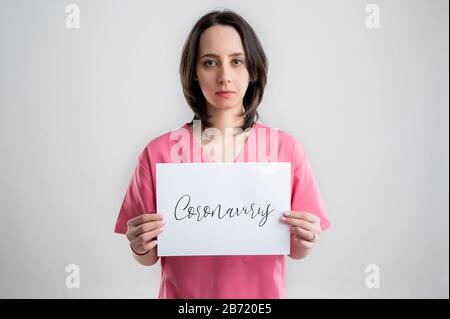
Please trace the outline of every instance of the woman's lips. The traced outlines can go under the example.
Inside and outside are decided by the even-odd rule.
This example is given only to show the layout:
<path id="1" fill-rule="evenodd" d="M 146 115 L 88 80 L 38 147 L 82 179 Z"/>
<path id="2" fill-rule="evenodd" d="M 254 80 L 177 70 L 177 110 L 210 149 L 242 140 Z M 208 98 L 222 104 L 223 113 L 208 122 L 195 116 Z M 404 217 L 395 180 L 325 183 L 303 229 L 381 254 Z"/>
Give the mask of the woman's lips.
<path id="1" fill-rule="evenodd" d="M 235 92 L 217 92 L 216 94 L 222 97 L 226 97 L 224 98 L 232 96 L 234 93 Z"/>

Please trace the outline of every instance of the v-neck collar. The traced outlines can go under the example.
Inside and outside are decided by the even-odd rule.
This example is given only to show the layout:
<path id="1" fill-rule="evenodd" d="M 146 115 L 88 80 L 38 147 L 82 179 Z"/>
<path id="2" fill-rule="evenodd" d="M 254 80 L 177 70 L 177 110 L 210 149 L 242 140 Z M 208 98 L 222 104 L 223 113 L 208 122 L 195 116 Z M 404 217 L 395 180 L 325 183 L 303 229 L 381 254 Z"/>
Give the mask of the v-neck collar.
<path id="1" fill-rule="evenodd" d="M 256 129 L 259 125 L 259 123 L 255 122 L 252 127 L 251 131 L 244 143 L 244 145 L 239 154 L 234 160 L 233 162 L 218 162 L 210 161 L 209 157 L 206 154 L 202 146 L 198 144 L 197 140 L 194 137 L 193 131 L 193 127 L 189 125 L 190 123 L 191 122 L 186 122 L 183 127 L 187 129 L 189 133 L 190 139 L 192 139 L 193 146 L 194 146 L 200 149 L 201 157 L 201 162 L 206 163 L 232 163 L 243 162 L 244 156 L 248 149 L 248 142 L 250 138 L 252 138 L 255 133 Z"/>

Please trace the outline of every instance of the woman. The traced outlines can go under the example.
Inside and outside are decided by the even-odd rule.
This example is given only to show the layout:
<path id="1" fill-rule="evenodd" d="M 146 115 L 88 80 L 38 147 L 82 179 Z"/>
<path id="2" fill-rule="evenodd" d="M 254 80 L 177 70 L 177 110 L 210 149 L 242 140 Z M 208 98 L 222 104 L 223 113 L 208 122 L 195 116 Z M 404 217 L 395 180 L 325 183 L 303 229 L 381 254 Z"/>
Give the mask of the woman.
<path id="1" fill-rule="evenodd" d="M 161 215 L 155 211 L 155 163 L 192 162 L 264 162 L 268 161 L 291 162 L 291 209 L 280 221 L 290 225 L 290 258 L 301 259 L 308 255 L 316 243 L 321 232 L 330 226 L 322 202 L 311 167 L 302 145 L 295 138 L 277 129 L 275 143 L 272 134 L 274 130 L 258 122 L 257 108 L 262 99 L 267 75 L 267 60 L 258 38 L 249 24 L 239 15 L 231 11 L 213 11 L 200 18 L 190 33 L 184 47 L 180 67 L 181 82 L 186 99 L 195 114 L 194 119 L 176 130 L 157 137 L 149 143 L 141 154 L 118 217 L 115 231 L 126 235 L 129 240 L 132 254 L 137 261 L 144 265 L 153 265 L 158 261 L 156 237 L 163 231 L 164 222 Z M 286 298 L 285 269 L 285 257 L 278 255 L 254 256 L 187 256 L 161 257 L 161 275 L 160 298 Z M 178 153 L 180 142 L 182 154 Z M 270 148 L 270 154 L 265 153 Z"/>

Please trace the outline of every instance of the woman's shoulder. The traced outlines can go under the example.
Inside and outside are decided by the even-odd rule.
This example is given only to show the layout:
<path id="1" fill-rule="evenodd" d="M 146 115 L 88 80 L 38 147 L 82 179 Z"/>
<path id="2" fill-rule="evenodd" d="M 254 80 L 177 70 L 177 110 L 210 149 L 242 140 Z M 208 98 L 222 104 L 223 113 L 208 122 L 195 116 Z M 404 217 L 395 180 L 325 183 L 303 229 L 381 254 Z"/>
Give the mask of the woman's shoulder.
<path id="1" fill-rule="evenodd" d="M 184 139 L 189 139 L 189 133 L 187 130 L 186 124 L 175 128 L 174 128 L 153 138 L 148 142 L 145 145 L 141 151 L 138 158 L 138 162 L 148 167 L 151 162 L 163 162 L 167 160 L 167 154 L 170 154 L 171 148 L 175 144 L 180 141 L 180 136 Z"/>
<path id="2" fill-rule="evenodd" d="M 152 139 L 147 143 L 146 148 L 150 150 L 159 149 L 167 147 L 170 147 L 180 139 L 180 137 L 185 138 L 189 138 L 189 133 L 187 123 L 184 123 L 182 126 L 176 127 L 157 136 Z"/>

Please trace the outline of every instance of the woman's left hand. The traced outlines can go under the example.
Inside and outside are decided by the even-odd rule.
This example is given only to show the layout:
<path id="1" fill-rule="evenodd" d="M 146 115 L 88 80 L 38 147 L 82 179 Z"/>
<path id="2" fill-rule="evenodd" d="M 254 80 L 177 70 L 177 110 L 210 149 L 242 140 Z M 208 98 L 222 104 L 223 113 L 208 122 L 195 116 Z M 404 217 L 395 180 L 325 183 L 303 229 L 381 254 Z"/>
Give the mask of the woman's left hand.
<path id="1" fill-rule="evenodd" d="M 283 213 L 283 217 L 281 219 L 283 222 L 290 225 L 292 229 L 292 233 L 295 240 L 299 242 L 303 247 L 307 249 L 311 249 L 317 241 L 322 231 L 320 224 L 320 218 L 312 213 L 295 211 L 288 211 Z"/>

